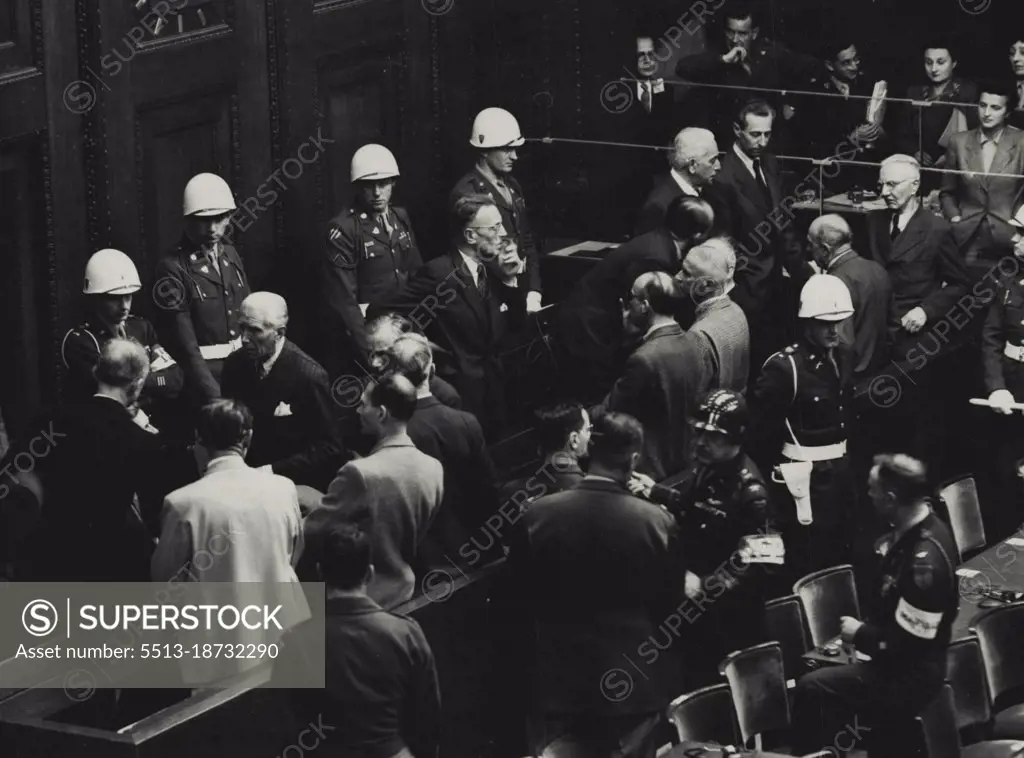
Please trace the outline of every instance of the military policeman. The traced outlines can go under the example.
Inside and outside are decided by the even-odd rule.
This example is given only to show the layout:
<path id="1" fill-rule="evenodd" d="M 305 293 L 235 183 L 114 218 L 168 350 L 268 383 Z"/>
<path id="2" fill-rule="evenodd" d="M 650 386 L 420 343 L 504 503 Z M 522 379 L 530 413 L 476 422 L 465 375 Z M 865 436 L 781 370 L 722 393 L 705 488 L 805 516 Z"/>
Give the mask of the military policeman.
<path id="1" fill-rule="evenodd" d="M 90 397 L 97 389 L 93 371 L 99 360 L 102 345 L 114 337 L 134 339 L 147 349 L 152 366 L 140 398 L 140 406 L 144 412 L 136 418 L 143 426 L 147 414 L 158 416 L 154 421 L 159 427 L 160 410 L 171 412 L 166 402 L 175 399 L 181 390 L 183 382 L 181 369 L 158 342 L 155 330 L 149 321 L 130 314 L 134 293 L 142 289 L 136 266 L 125 253 L 114 249 L 103 249 L 92 255 L 86 265 L 83 290 L 87 314 L 85 322 L 65 333 L 61 348 L 63 362 L 66 369 L 65 395 L 67 399 L 78 400 Z"/>
<path id="2" fill-rule="evenodd" d="M 873 741 L 884 734 L 888 754 L 901 757 L 913 754 L 908 745 L 894 745 L 902 739 L 898 725 L 907 724 L 942 687 L 946 671 L 946 654 L 959 604 L 955 570 L 956 546 L 948 527 L 932 510 L 929 499 L 930 492 L 924 464 L 908 455 L 877 455 L 869 476 L 869 495 L 878 514 L 892 525 L 894 532 L 880 543 L 881 582 L 870 602 L 866 622 L 849 617 L 841 617 L 841 641 L 870 656 L 870 661 L 820 669 L 799 679 L 793 701 L 794 754 L 806 754 L 832 744 L 849 724 L 865 724 L 865 737 Z M 869 744 L 864 745 L 870 755 L 876 755 Z"/>
<path id="3" fill-rule="evenodd" d="M 351 160 L 351 180 L 356 192 L 353 204 L 332 219 L 329 226 L 324 267 L 324 296 L 333 334 L 328 351 L 331 371 L 339 371 L 346 356 L 339 355 L 339 350 L 347 346 L 351 352 L 350 358 L 367 361 L 370 350 L 364 319 L 367 306 L 402 288 L 410 274 L 423 264 L 407 211 L 392 205 L 392 195 L 400 169 L 391 151 L 379 144 L 367 144 L 357 150 Z M 347 344 L 337 339 L 337 334 L 348 334 Z"/>
<path id="4" fill-rule="evenodd" d="M 518 286 L 526 289 L 526 313 L 535 312 L 541 308 L 542 299 L 538 250 L 530 227 L 526 202 L 520 185 L 511 172 L 518 158 L 516 149 L 525 143 L 517 120 L 512 114 L 502 108 L 487 108 L 478 113 L 474 121 L 470 143 L 478 153 L 476 165 L 457 182 L 451 193 L 449 205 L 453 207 L 457 198 L 479 194 L 488 196 L 499 209 L 504 229 L 516 245 L 525 265 L 518 278 Z"/>
<path id="5" fill-rule="evenodd" d="M 812 275 L 801 291 L 799 315 L 805 331 L 798 342 L 772 355 L 763 366 L 750 401 L 756 422 L 752 426 L 752 442 L 755 459 L 774 468 L 773 481 L 785 487 L 776 487 L 780 521 L 787 548 L 787 567 L 797 575 L 843 562 L 851 554 L 848 528 L 854 510 L 847 445 L 848 384 L 846 366 L 850 356 L 840 351 L 839 325 L 855 313 L 849 290 L 839 278 L 825 274 Z"/>
<path id="6" fill-rule="evenodd" d="M 237 314 L 243 299 L 251 293 L 241 259 L 235 249 L 225 239 L 236 206 L 230 187 L 220 176 L 203 172 L 192 178 L 185 188 L 183 202 L 185 232 L 178 246 L 159 260 L 152 294 L 156 307 L 156 326 L 166 348 L 182 368 L 185 376 L 185 392 L 193 404 L 201 405 L 220 396 L 219 379 L 224 359 L 241 345 Z"/>
<path id="7" fill-rule="evenodd" d="M 993 409 L 999 416 L 993 420 L 992 433 L 989 437 L 998 448 L 992 457 L 998 467 L 997 478 L 1007 498 L 1014 498 L 1019 488 L 1017 470 L 1024 455 L 1024 422 L 1018 412 L 1011 409 L 1013 405 L 1024 401 L 1024 275 L 1016 268 L 1001 280 L 996 288 L 994 299 L 986 315 L 982 333 L 982 356 L 984 383 Z"/>
<path id="8" fill-rule="evenodd" d="M 785 558 L 782 542 L 774 527 L 774 518 L 765 481 L 755 463 L 743 452 L 742 443 L 749 421 L 748 407 L 742 395 L 729 389 L 714 389 L 700 405 L 692 421 L 695 431 L 694 454 L 695 466 L 679 487 L 656 484 L 643 474 L 634 474 L 629 489 L 669 508 L 680 524 L 683 550 L 687 565 L 686 592 L 689 603 L 684 608 L 690 622 L 688 643 L 703 653 L 687 663 L 688 687 L 704 686 L 718 681 L 717 664 L 729 653 L 767 640 L 763 604 L 768 597 L 766 579 Z"/>

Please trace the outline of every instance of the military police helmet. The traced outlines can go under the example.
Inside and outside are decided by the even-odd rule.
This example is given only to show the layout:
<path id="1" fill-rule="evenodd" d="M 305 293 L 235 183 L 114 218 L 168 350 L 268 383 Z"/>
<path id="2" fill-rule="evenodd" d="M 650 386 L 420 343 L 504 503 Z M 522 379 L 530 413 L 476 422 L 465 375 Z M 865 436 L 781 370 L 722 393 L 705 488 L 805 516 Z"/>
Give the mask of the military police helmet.
<path id="1" fill-rule="evenodd" d="M 809 278 L 801 291 L 798 318 L 812 318 L 832 322 L 841 321 L 854 315 L 854 308 L 849 290 L 845 283 L 837 277 L 826 274 L 815 274 Z"/>
<path id="2" fill-rule="evenodd" d="M 522 146 L 525 142 L 518 121 L 510 112 L 501 108 L 492 107 L 480 111 L 474 120 L 470 142 L 472 146 L 482 149 L 503 148 L 514 148 Z"/>
<path id="3" fill-rule="evenodd" d="M 749 412 L 744 397 L 735 391 L 724 389 L 718 389 L 712 391 L 700 405 L 693 418 L 693 426 L 697 429 L 725 434 L 733 441 L 738 441 L 745 431 L 749 420 Z"/>
<path id="4" fill-rule="evenodd" d="M 350 177 L 352 182 L 361 181 L 376 181 L 394 178 L 400 175 L 398 164 L 392 152 L 387 148 L 381 145 L 372 143 L 360 147 L 353 155 L 350 166 Z"/>
<path id="5" fill-rule="evenodd" d="M 122 295 L 133 294 L 141 289 L 141 282 L 135 265 L 125 253 L 114 249 L 104 249 L 92 254 L 86 265 L 83 289 L 83 294 L 92 295 Z"/>
<path id="6" fill-rule="evenodd" d="M 214 174 L 208 173 L 200 173 L 193 177 L 186 186 L 183 195 L 183 215 L 206 217 L 224 215 L 237 209 L 230 187 L 224 179 Z"/>

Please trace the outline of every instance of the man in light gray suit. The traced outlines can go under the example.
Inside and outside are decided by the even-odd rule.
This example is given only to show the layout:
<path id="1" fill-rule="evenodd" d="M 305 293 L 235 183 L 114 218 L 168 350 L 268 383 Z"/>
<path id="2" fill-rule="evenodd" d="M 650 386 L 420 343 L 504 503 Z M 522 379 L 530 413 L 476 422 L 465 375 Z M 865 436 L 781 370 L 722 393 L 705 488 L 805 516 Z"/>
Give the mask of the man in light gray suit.
<path id="1" fill-rule="evenodd" d="M 278 619 L 284 630 L 310 617 L 310 612 L 294 569 L 303 545 L 302 523 L 295 485 L 285 477 L 249 467 L 245 461 L 252 437 L 252 415 L 242 402 L 220 398 L 202 407 L 197 425 L 200 444 L 210 456 L 203 478 L 169 494 L 163 504 L 161 537 L 151 562 L 151 576 L 156 582 L 185 581 L 204 583 L 230 583 L 237 588 L 239 606 L 258 600 L 284 606 Z M 261 663 L 257 660 L 219 658 L 181 662 L 185 682 L 193 686 L 222 682 Z M 271 644 L 280 636 L 261 629 L 250 630 L 240 625 L 224 639 L 212 639 L 207 632 L 197 632 L 196 643 L 208 642 Z M 210 600 L 224 601 L 220 594 Z"/>
<path id="2" fill-rule="evenodd" d="M 359 413 L 362 429 L 377 440 L 369 456 L 345 463 L 330 485 L 319 507 L 307 517 L 306 534 L 316 534 L 321 520 L 337 518 L 359 524 L 372 535 L 374 576 L 368 587 L 368 595 L 385 610 L 412 598 L 415 590 L 415 577 L 411 565 L 443 498 L 443 467 L 437 460 L 418 450 L 407 433 L 407 425 L 416 410 L 418 394 L 411 382 L 402 375 L 391 375 L 369 384 L 362 395 Z"/>

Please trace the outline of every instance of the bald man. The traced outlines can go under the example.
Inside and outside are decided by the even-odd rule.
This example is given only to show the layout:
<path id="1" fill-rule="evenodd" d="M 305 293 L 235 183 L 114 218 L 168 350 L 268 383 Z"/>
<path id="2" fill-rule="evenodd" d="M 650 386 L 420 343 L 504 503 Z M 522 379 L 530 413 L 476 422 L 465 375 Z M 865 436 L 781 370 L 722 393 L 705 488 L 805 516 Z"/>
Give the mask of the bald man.
<path id="1" fill-rule="evenodd" d="M 226 360 L 222 380 L 222 395 L 243 402 L 253 413 L 253 438 L 247 459 L 252 467 L 260 467 L 322 492 L 344 461 L 338 423 L 340 409 L 333 400 L 328 375 L 322 367 L 287 338 L 288 308 L 284 299 L 274 293 L 258 292 L 250 295 L 241 303 L 238 325 L 243 346 Z"/>
<path id="2" fill-rule="evenodd" d="M 848 364 L 855 381 L 878 369 L 886 362 L 889 312 L 892 295 L 892 287 L 887 273 L 879 263 L 865 259 L 856 253 L 852 246 L 852 232 L 846 220 L 838 214 L 828 214 L 815 219 L 809 227 L 808 239 L 814 260 L 823 272 L 837 277 L 848 286 L 854 308 L 854 317 L 841 323 L 839 330 L 841 347 L 851 352 L 852 359 Z"/>
<path id="3" fill-rule="evenodd" d="M 750 336 L 747 318 L 742 309 L 730 296 L 735 286 L 736 255 L 732 244 L 724 238 L 714 238 L 691 249 L 686 255 L 676 279 L 680 286 L 682 296 L 690 299 L 695 304 L 695 320 L 688 333 L 693 339 L 701 354 L 704 367 L 698 392 L 699 397 L 711 389 L 728 389 L 745 394 L 750 374 Z"/>
<path id="4" fill-rule="evenodd" d="M 720 169 L 719 150 L 713 133 L 705 129 L 688 127 L 682 130 L 675 137 L 668 155 L 670 171 L 656 183 L 639 212 L 635 235 L 639 236 L 663 226 L 667 209 L 674 199 L 680 196 L 702 197 L 704 192 Z"/>
<path id="5" fill-rule="evenodd" d="M 630 414 L 644 426 L 644 455 L 637 470 L 659 481 L 684 470 L 690 462 L 690 437 L 689 418 L 696 408 L 698 388 L 705 384 L 701 356 L 693 338 L 686 334 L 673 317 L 678 308 L 678 290 L 670 274 L 660 271 L 641 274 L 633 283 L 623 316 L 627 330 L 642 336 L 642 343 L 628 359 L 623 374 L 616 382 L 603 404 L 608 411 Z"/>

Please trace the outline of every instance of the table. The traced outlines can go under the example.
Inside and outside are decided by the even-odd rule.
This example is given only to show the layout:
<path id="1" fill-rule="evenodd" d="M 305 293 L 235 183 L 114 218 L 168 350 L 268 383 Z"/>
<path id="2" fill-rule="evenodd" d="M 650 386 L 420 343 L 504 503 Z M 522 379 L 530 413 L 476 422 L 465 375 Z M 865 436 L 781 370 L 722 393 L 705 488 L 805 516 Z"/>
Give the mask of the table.
<path id="1" fill-rule="evenodd" d="M 886 209 L 886 204 L 880 199 L 875 199 L 854 203 L 846 193 L 842 193 L 825 198 L 823 201 L 818 199 L 798 201 L 791 206 L 794 210 L 813 211 L 824 213 L 845 213 L 866 214 L 871 211 Z"/>
<path id="2" fill-rule="evenodd" d="M 981 604 L 994 603 L 989 596 L 1001 590 L 1024 593 L 1024 527 L 1020 527 L 1015 534 L 991 546 L 962 565 L 957 571 L 960 596 L 960 611 L 953 627 L 953 639 L 968 634 L 974 620 L 981 611 L 988 609 Z"/>
<path id="3" fill-rule="evenodd" d="M 727 755 L 733 755 L 745 758 L 793 758 L 784 754 L 768 752 L 739 749 L 735 753 L 727 754 L 719 746 L 708 743 L 684 742 L 675 746 L 661 758 L 688 758 L 692 755 L 696 758 L 723 758 Z M 702 748 L 704 752 L 696 752 Z"/>

